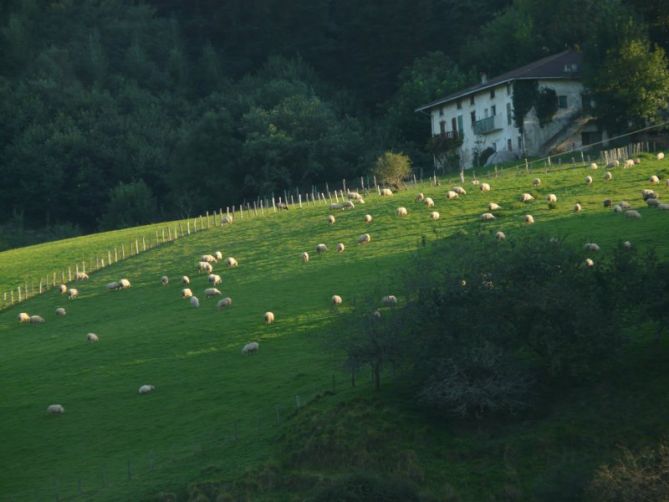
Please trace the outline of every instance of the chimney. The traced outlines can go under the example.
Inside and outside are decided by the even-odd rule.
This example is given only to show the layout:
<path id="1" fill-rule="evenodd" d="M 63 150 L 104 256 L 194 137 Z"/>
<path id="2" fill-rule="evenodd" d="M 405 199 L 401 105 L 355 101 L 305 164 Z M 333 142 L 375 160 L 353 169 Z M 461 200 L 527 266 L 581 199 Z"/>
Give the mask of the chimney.
<path id="1" fill-rule="evenodd" d="M 487 74 L 483 72 L 481 73 L 480 74 L 480 79 L 482 84 L 484 84 L 486 83 L 488 79 L 487 78 Z"/>

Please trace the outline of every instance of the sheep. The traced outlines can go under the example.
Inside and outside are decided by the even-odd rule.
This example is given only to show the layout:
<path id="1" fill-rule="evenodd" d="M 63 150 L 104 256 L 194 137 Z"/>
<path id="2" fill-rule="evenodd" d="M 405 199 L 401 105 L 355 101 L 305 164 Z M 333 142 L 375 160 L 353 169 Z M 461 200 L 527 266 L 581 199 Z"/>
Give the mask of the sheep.
<path id="1" fill-rule="evenodd" d="M 623 167 L 625 169 L 634 167 L 635 164 L 633 159 L 628 159 L 624 162 Z"/>
<path id="2" fill-rule="evenodd" d="M 657 160 L 663 160 L 665 155 L 664 154 L 663 152 L 659 152 L 657 155 Z"/>
<path id="3" fill-rule="evenodd" d="M 349 200 L 348 201 L 344 201 L 342 204 L 342 209 L 345 210 L 350 209 L 354 209 L 355 207 L 355 205 L 353 201 Z"/>
<path id="4" fill-rule="evenodd" d="M 361 194 L 357 192 L 353 192 L 349 191 L 347 193 L 348 198 L 352 200 L 355 200 L 359 202 L 364 203 L 364 200 Z"/>
<path id="5" fill-rule="evenodd" d="M 308 252 L 303 252 L 301 255 L 301 259 L 303 262 L 304 263 L 308 263 L 309 261 L 309 256 Z"/>
<path id="6" fill-rule="evenodd" d="M 336 250 L 338 253 L 342 253 L 345 251 L 345 247 L 344 243 L 341 243 L 341 242 L 336 245 Z"/>
<path id="7" fill-rule="evenodd" d="M 381 189 L 381 196 L 392 196 L 393 194 L 392 190 L 391 190 L 387 188 L 383 188 L 385 189 Z"/>
<path id="8" fill-rule="evenodd" d="M 328 248 L 327 248 L 326 244 L 322 243 L 317 244 L 316 249 L 317 254 L 321 254 L 322 253 L 327 252 Z"/>
<path id="9" fill-rule="evenodd" d="M 611 172 L 606 172 L 604 176 L 604 181 L 609 181 L 613 179 L 613 176 Z"/>
<path id="10" fill-rule="evenodd" d="M 217 288 L 206 288 L 204 292 L 207 298 L 210 298 L 214 296 L 218 296 L 222 294 Z"/>
<path id="11" fill-rule="evenodd" d="M 56 307 L 55 314 L 59 316 L 65 316 L 66 314 L 66 309 L 61 307 L 57 308 Z"/>
<path id="12" fill-rule="evenodd" d="M 160 281 L 163 286 L 167 286 L 169 284 L 169 280 L 168 276 L 165 276 L 165 275 L 161 277 Z"/>
<path id="13" fill-rule="evenodd" d="M 131 287 L 131 284 L 129 280 L 125 278 L 121 278 L 119 282 L 119 285 L 121 289 L 126 289 Z"/>
<path id="14" fill-rule="evenodd" d="M 286 202 L 277 202 L 275 205 L 276 208 L 282 210 L 288 210 L 289 208 Z"/>
<path id="15" fill-rule="evenodd" d="M 488 205 L 488 207 L 489 211 L 493 211 L 502 209 L 502 207 L 496 203 L 492 202 L 491 201 Z"/>
<path id="16" fill-rule="evenodd" d="M 541 186 L 541 182 L 542 183 L 540 178 L 536 178 L 532 181 L 532 185 L 535 187 L 537 187 Z"/>
<path id="17" fill-rule="evenodd" d="M 641 159 L 640 158 L 636 158 L 633 160 L 635 165 L 637 165 L 641 163 Z"/>
<path id="18" fill-rule="evenodd" d="M 496 219 L 494 215 L 493 214 L 488 212 L 489 213 L 485 213 L 481 214 L 480 219 L 483 221 L 491 221 Z"/>
<path id="19" fill-rule="evenodd" d="M 59 290 L 60 294 L 64 295 L 67 294 L 68 289 L 67 285 L 63 284 L 62 283 L 59 287 Z"/>
<path id="20" fill-rule="evenodd" d="M 491 190 L 491 186 L 487 183 L 481 183 L 480 186 L 480 190 L 483 192 L 488 192 Z"/>
<path id="21" fill-rule="evenodd" d="M 86 337 L 87 342 L 91 343 L 95 343 L 99 341 L 99 338 L 97 334 L 93 333 L 88 333 Z"/>
<path id="22" fill-rule="evenodd" d="M 653 198 L 650 198 L 646 200 L 646 205 L 647 203 L 648 207 L 659 207 L 660 203 L 661 202 L 657 199 Z"/>
<path id="23" fill-rule="evenodd" d="M 23 313 L 19 313 L 18 318 L 19 323 L 30 323 L 31 321 L 31 317 L 28 313 L 22 312 Z"/>
<path id="24" fill-rule="evenodd" d="M 74 288 L 72 288 L 68 290 L 68 299 L 71 300 L 75 299 L 78 297 L 79 293 L 78 289 Z"/>
<path id="25" fill-rule="evenodd" d="M 430 214 L 430 219 L 434 221 L 438 220 L 440 217 L 440 213 L 436 211 L 432 211 Z"/>
<path id="26" fill-rule="evenodd" d="M 425 197 L 424 203 L 426 207 L 430 208 L 434 207 L 435 204 L 433 199 L 429 197 L 427 197 L 426 199 Z"/>
<path id="27" fill-rule="evenodd" d="M 382 314 L 381 313 L 377 308 L 372 314 L 372 317 L 377 320 L 380 319 Z"/>
<path id="28" fill-rule="evenodd" d="M 218 262 L 217 261 L 216 257 L 212 255 L 208 254 L 206 255 L 202 255 L 200 259 L 201 262 L 214 263 Z"/>
<path id="29" fill-rule="evenodd" d="M 467 192 L 466 191 L 463 187 L 459 186 L 456 186 L 452 188 L 452 191 L 456 192 L 459 195 L 466 195 Z"/>
<path id="30" fill-rule="evenodd" d="M 364 217 L 364 222 L 367 224 L 371 223 L 373 221 L 373 217 L 369 214 L 366 214 Z"/>
<path id="31" fill-rule="evenodd" d="M 369 244 L 367 243 L 371 242 L 371 238 L 370 234 L 363 234 L 359 236 L 358 241 L 357 239 L 358 244 Z"/>
<path id="32" fill-rule="evenodd" d="M 190 278 L 187 276 L 182 276 L 181 283 L 184 285 L 190 285 Z"/>
<path id="33" fill-rule="evenodd" d="M 520 201 L 526 203 L 535 200 L 533 196 L 531 194 L 527 193 L 522 193 Z"/>
<path id="34" fill-rule="evenodd" d="M 227 214 L 221 218 L 221 224 L 232 224 L 233 222 L 233 216 L 229 214 Z"/>
<path id="35" fill-rule="evenodd" d="M 399 217 L 403 217 L 408 215 L 408 212 L 406 208 L 404 207 L 398 207 L 396 211 L 397 216 Z"/>
<path id="36" fill-rule="evenodd" d="M 245 345 L 242 349 L 242 354 L 249 354 L 258 352 L 259 348 L 259 344 L 256 342 L 250 342 Z"/>
<path id="37" fill-rule="evenodd" d="M 506 236 L 504 232 L 500 231 L 497 231 L 495 235 L 496 239 L 501 241 L 506 239 Z"/>
<path id="38" fill-rule="evenodd" d="M 47 413 L 51 415 L 60 415 L 64 413 L 65 412 L 64 407 L 60 404 L 52 404 L 47 407 Z"/>
<path id="39" fill-rule="evenodd" d="M 584 262 L 586 267 L 590 268 L 594 267 L 594 261 L 590 258 L 586 258 L 585 262 Z"/>
<path id="40" fill-rule="evenodd" d="M 669 204 L 665 203 L 662 203 L 657 205 L 657 209 L 664 210 L 669 210 Z"/>
<path id="41" fill-rule="evenodd" d="M 613 168 L 621 166 L 619 160 L 613 160 L 615 161 L 611 161 L 607 164 L 607 168 Z"/>
<path id="42" fill-rule="evenodd" d="M 613 208 L 613 211 L 616 213 L 622 213 L 623 211 L 623 209 L 621 205 L 620 204 L 616 204 Z"/>
<path id="43" fill-rule="evenodd" d="M 194 308 L 199 308 L 200 304 L 199 299 L 195 296 L 193 296 L 189 298 L 190 305 Z"/>
<path id="44" fill-rule="evenodd" d="M 638 211 L 634 210 L 628 210 L 623 214 L 628 218 L 635 219 L 639 219 L 641 218 L 641 214 Z"/>
<path id="45" fill-rule="evenodd" d="M 553 204 L 557 202 L 557 197 L 555 194 L 551 193 L 552 194 L 548 194 L 546 199 L 549 204 Z"/>
<path id="46" fill-rule="evenodd" d="M 526 224 L 533 224 L 535 221 L 532 215 L 528 214 L 526 215 L 524 215 L 524 220 Z"/>
<path id="47" fill-rule="evenodd" d="M 275 316 L 273 312 L 267 311 L 269 312 L 265 312 L 264 316 L 264 320 L 267 325 L 272 324 L 275 320 Z"/>
<path id="48" fill-rule="evenodd" d="M 185 299 L 193 296 L 192 290 L 189 288 L 183 288 L 181 292 L 181 297 Z"/>
<path id="49" fill-rule="evenodd" d="M 584 244 L 583 249 L 589 251 L 596 252 L 600 251 L 600 247 L 598 244 L 590 242 L 588 242 Z"/>
<path id="50" fill-rule="evenodd" d="M 480 185 L 480 181 L 476 179 L 474 179 L 471 181 L 472 185 L 476 186 Z"/>
<path id="51" fill-rule="evenodd" d="M 397 305 L 398 301 L 397 297 L 393 295 L 387 295 L 382 298 L 381 301 L 382 304 L 388 306 L 392 306 Z"/>
<path id="52" fill-rule="evenodd" d="M 454 191 L 450 190 L 447 193 L 447 199 L 452 200 L 459 198 L 459 194 Z"/>
<path id="53" fill-rule="evenodd" d="M 238 267 L 238 261 L 233 257 L 228 257 L 227 259 L 226 257 L 225 263 L 228 268 L 234 268 Z"/>
<path id="54" fill-rule="evenodd" d="M 208 277 L 208 282 L 214 286 L 220 285 L 222 283 L 222 279 L 220 275 L 216 274 L 210 274 Z"/>
<path id="55" fill-rule="evenodd" d="M 33 315 L 31 316 L 30 317 L 30 323 L 33 324 L 40 324 L 45 322 L 45 319 L 42 317 L 38 315 Z"/>
<path id="56" fill-rule="evenodd" d="M 594 170 L 598 169 L 598 167 L 597 163 L 593 163 L 595 162 L 591 163 L 590 167 L 593 171 Z"/>
<path id="57" fill-rule="evenodd" d="M 644 189 L 643 191 L 642 189 L 642 197 L 645 201 L 649 199 L 656 199 L 658 198 L 657 193 L 653 190 L 648 189 Z"/>
<path id="58" fill-rule="evenodd" d="M 331 298 L 331 303 L 334 305 L 338 305 L 342 304 L 342 297 L 338 295 L 333 295 Z"/>
<path id="59" fill-rule="evenodd" d="M 654 185 L 657 184 L 659 184 L 660 181 L 658 176 L 654 175 L 653 175 L 649 178 L 649 182 Z"/>
<path id="60" fill-rule="evenodd" d="M 77 281 L 84 280 L 88 280 L 89 278 L 88 274 L 85 272 L 76 272 L 75 275 L 75 280 Z"/>
<path id="61" fill-rule="evenodd" d="M 116 281 L 112 281 L 114 282 L 111 282 L 106 285 L 106 289 L 113 291 L 118 290 L 120 287 L 119 283 Z"/>
<path id="62" fill-rule="evenodd" d="M 628 250 L 632 248 L 632 243 L 629 241 L 625 241 L 623 244 L 624 249 L 628 249 Z"/>
<path id="63" fill-rule="evenodd" d="M 622 209 L 626 210 L 631 208 L 631 205 L 626 201 L 622 201 L 618 204 Z"/>
<path id="64" fill-rule="evenodd" d="M 221 251 L 215 251 L 214 256 L 215 257 L 217 261 L 219 261 L 223 260 L 223 255 Z"/>
<path id="65" fill-rule="evenodd" d="M 197 270 L 200 272 L 210 273 L 214 270 L 212 266 L 209 262 L 201 261 L 197 263 Z"/>
<path id="66" fill-rule="evenodd" d="M 137 390 L 140 395 L 147 394 L 155 390 L 155 386 L 154 385 L 144 384 Z"/>
<path id="67" fill-rule="evenodd" d="M 232 305 L 232 301 L 230 297 L 227 297 L 222 299 L 217 303 L 217 308 L 219 309 L 223 309 Z"/>
<path id="68" fill-rule="evenodd" d="M 422 193 L 418 193 L 415 199 L 416 202 L 420 202 L 424 201 L 425 197 L 426 196 Z"/>
<path id="69" fill-rule="evenodd" d="M 336 221 L 335 216 L 333 215 L 328 215 L 327 220 L 329 224 L 334 224 Z"/>
<path id="70" fill-rule="evenodd" d="M 592 185 L 593 181 L 593 180 L 592 176 L 589 175 L 585 177 L 585 183 L 588 185 Z"/>
<path id="71" fill-rule="evenodd" d="M 582 210 L 582 205 L 580 203 L 576 203 L 573 208 L 574 212 L 581 212 Z"/>
<path id="72" fill-rule="evenodd" d="M 608 208 L 606 207 L 611 207 L 612 203 L 611 199 L 605 199 L 603 202 L 603 207 Z"/>
<path id="73" fill-rule="evenodd" d="M 343 209 L 343 205 L 340 203 L 332 203 L 329 205 L 329 209 L 332 210 L 339 210 Z"/>

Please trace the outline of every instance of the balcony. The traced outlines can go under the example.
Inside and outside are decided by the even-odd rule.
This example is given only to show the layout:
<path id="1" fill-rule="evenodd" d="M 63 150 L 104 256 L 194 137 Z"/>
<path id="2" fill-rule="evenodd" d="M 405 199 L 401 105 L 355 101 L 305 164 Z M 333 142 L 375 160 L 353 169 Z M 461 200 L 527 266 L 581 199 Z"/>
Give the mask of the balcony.
<path id="1" fill-rule="evenodd" d="M 499 125 L 500 121 L 498 116 L 494 115 L 475 122 L 473 126 L 473 130 L 475 135 L 483 135 L 491 133 L 495 131 L 501 130 L 503 128 Z"/>
<path id="2" fill-rule="evenodd" d="M 435 134 L 435 136 L 438 136 L 443 139 L 456 139 L 460 136 L 459 135 L 457 131 L 446 131 L 439 133 Z"/>

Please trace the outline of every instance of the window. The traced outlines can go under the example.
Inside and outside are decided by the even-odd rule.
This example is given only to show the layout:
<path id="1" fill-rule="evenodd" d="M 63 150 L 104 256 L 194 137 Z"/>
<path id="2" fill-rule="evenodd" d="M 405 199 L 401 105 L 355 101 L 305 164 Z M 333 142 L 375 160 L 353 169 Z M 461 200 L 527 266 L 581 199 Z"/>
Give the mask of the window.
<path id="1" fill-rule="evenodd" d="M 512 118 L 511 103 L 507 103 L 506 106 L 507 121 L 507 125 L 511 125 L 512 123 Z"/>
<path id="2" fill-rule="evenodd" d="M 507 147 L 508 151 L 512 151 L 513 150 L 513 146 L 511 138 L 507 139 Z"/>
<path id="3" fill-rule="evenodd" d="M 443 116 L 444 112 L 443 108 L 439 110 L 439 116 Z"/>
<path id="4" fill-rule="evenodd" d="M 492 146 L 491 144 L 493 151 L 497 152 L 495 151 L 497 151 L 497 147 L 496 142 L 492 142 Z"/>
<path id="5" fill-rule="evenodd" d="M 495 90 L 493 87 L 490 91 L 490 98 L 493 99 L 495 98 Z"/>
<path id="6" fill-rule="evenodd" d="M 521 151 L 522 151 L 522 137 L 520 136 L 519 135 L 517 140 L 518 146 L 518 150 Z"/>
<path id="7" fill-rule="evenodd" d="M 559 96 L 558 97 L 558 107 L 561 109 L 565 109 L 568 107 L 567 96 L 563 95 Z"/>
<path id="8" fill-rule="evenodd" d="M 439 122 L 440 126 L 440 131 L 443 135 L 446 131 L 445 126 L 446 126 L 446 122 L 442 120 L 442 121 Z"/>
<path id="9" fill-rule="evenodd" d="M 474 105 L 475 103 L 475 99 L 474 95 L 471 95 L 470 98 L 470 105 Z"/>
<path id="10" fill-rule="evenodd" d="M 472 126 L 473 128 L 476 121 L 476 112 L 474 111 L 473 111 L 470 113 Z"/>
<path id="11" fill-rule="evenodd" d="M 489 110 L 490 109 L 486 108 L 484 110 L 484 116 L 486 119 L 489 115 Z"/>
<path id="12" fill-rule="evenodd" d="M 458 115 L 457 120 L 457 127 L 459 135 L 462 136 L 464 128 L 463 121 L 463 117 L 462 115 Z"/>
<path id="13" fill-rule="evenodd" d="M 456 119 L 454 116 L 451 121 L 452 131 L 456 133 L 457 133 L 457 126 Z"/>
<path id="14" fill-rule="evenodd" d="M 494 116 L 496 115 L 496 105 L 492 105 L 491 108 L 491 115 Z"/>
<path id="15" fill-rule="evenodd" d="M 462 104 L 461 99 L 458 99 L 456 103 L 456 106 L 458 110 L 462 108 Z"/>

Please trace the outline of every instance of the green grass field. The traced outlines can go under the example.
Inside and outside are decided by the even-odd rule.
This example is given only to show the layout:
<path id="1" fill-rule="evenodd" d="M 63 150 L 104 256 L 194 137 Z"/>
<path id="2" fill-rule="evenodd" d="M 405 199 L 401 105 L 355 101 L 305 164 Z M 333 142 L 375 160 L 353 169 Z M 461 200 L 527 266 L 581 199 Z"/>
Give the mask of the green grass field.
<path id="1" fill-rule="evenodd" d="M 324 348 L 322 336 L 335 313 L 328 302 L 332 294 L 341 294 L 346 304 L 373 291 L 392 291 L 393 276 L 408 262 L 423 237 L 432 241 L 466 229 L 495 245 L 494 232 L 504 229 L 510 241 L 538 231 L 560 236 L 576 246 L 595 240 L 604 252 L 622 239 L 641 247 L 653 246 L 664 258 L 669 255 L 669 212 L 645 208 L 640 193 L 653 173 L 664 178 L 655 190 L 666 199 L 668 164 L 647 159 L 632 169 L 615 168 L 613 181 L 603 182 L 604 171 L 568 166 L 546 173 L 509 170 L 497 177 L 478 174 L 480 180 L 492 184 L 492 192 L 482 193 L 467 180 L 468 195 L 448 202 L 444 193 L 458 181 L 441 179 L 441 186 L 419 185 L 387 198 L 370 193 L 365 204 L 347 212 L 336 211 L 336 224 L 327 225 L 328 207 L 309 205 L 209 229 L 133 257 L 92 274 L 89 281 L 77 283 L 81 297 L 71 302 L 53 290 L 0 313 L 0 382 L 0 434 L 3 438 L 0 500 L 138 500 L 162 490 L 181 488 L 191 481 L 210 478 L 234 479 L 269 459 L 279 427 L 292 409 L 335 384 L 337 392 L 325 406 L 368 392 L 368 388 L 349 389 L 340 356 Z M 0 291 L 107 251 L 109 247 L 154 233 L 160 225 L 78 238 L 0 253 Z M 199 255 L 217 250 L 240 261 L 237 269 L 214 268 L 224 278 L 220 290 L 234 301 L 230 309 L 218 312 L 215 299 L 205 299 L 206 276 L 194 271 Z M 484 474 L 470 457 L 443 459 L 453 476 L 460 472 L 467 483 Z M 604 198 L 627 200 L 642 213 L 642 220 L 628 219 L 601 206 Z M 179 277 L 189 275 L 202 307 L 194 310 L 180 295 Z M 432 222 L 427 208 L 413 200 L 419 190 L 434 199 L 442 219 Z M 24 311 L 47 318 L 44 325 L 18 325 L 17 314 Z M 133 284 L 129 290 L 108 293 L 103 285 L 126 276 Z M 503 206 L 495 222 L 478 221 L 490 201 Z M 248 341 L 260 341 L 260 353 L 245 358 L 239 351 Z M 447 429 L 438 439 L 456 450 L 461 441 Z M 64 404 L 64 416 L 47 416 L 45 407 L 52 403 Z M 156 385 L 156 392 L 141 397 L 136 390 L 144 383 Z M 355 245 L 359 234 L 368 232 L 373 240 L 368 246 Z M 528 191 L 538 198 L 531 204 L 519 203 L 520 193 Z M 548 193 L 558 194 L 557 208 L 549 209 L 544 199 Z M 313 248 L 322 241 L 331 251 L 317 257 Z M 263 324 L 264 311 L 276 313 L 275 324 Z M 409 215 L 402 219 L 394 215 L 398 205 L 408 207 Z M 98 344 L 85 343 L 88 331 L 100 335 Z M 522 215 L 532 213 L 536 225 L 524 225 Z M 436 482 L 444 472 L 435 471 L 428 474 L 428 482 Z M 54 309 L 66 306 L 68 316 L 56 318 Z M 161 287 L 159 280 L 164 273 L 172 279 L 168 287 Z M 312 254 L 309 264 L 299 260 L 303 250 Z M 344 254 L 334 252 L 338 241 L 347 245 Z M 582 181 L 588 173 L 596 179 L 591 187 Z M 531 186 L 535 176 L 544 181 L 539 189 Z M 372 224 L 362 222 L 366 212 L 375 217 Z M 581 214 L 571 210 L 577 201 L 584 206 Z M 473 485 L 468 492 L 474 501 L 478 492 Z M 436 455 L 434 443 L 424 451 Z M 500 472 L 491 470 L 492 482 Z"/>

